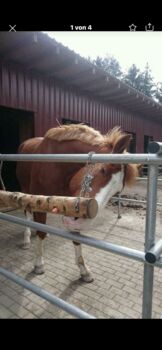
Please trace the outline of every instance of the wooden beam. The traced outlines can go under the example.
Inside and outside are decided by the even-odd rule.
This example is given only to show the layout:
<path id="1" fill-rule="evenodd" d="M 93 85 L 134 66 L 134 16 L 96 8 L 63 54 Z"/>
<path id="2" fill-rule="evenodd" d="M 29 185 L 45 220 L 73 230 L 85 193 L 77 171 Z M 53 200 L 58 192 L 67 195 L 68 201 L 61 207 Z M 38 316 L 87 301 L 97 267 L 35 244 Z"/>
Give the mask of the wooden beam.
<path id="1" fill-rule="evenodd" d="M 62 214 L 66 216 L 78 217 L 87 218 L 93 218 L 97 215 L 98 207 L 97 201 L 93 198 L 75 197 L 53 196 L 34 195 L 21 193 L 22 192 L 16 192 L 0 191 L 0 206 L 1 204 L 15 208 L 21 208 L 28 211 L 33 212 L 47 212 L 59 214 Z"/>

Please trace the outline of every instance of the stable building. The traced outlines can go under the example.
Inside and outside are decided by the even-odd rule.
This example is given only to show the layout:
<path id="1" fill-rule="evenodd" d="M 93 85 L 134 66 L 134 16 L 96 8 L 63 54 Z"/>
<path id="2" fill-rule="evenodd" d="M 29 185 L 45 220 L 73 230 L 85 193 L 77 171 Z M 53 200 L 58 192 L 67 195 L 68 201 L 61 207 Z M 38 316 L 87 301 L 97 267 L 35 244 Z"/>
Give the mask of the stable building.
<path id="1" fill-rule="evenodd" d="M 39 32 L 0 32 L 0 153 L 16 153 L 20 143 L 28 138 L 36 136 L 43 136 L 48 129 L 64 123 L 85 123 L 105 133 L 114 126 L 119 126 L 126 131 L 132 133 L 133 139 L 129 152 L 143 153 L 147 151 L 148 141 L 153 140 L 162 141 L 162 106 L 143 94 L 92 64 L 87 60 L 43 33 Z M 3 168 L 3 176 L 5 180 L 7 189 L 15 189 L 15 164 L 7 161 Z"/>

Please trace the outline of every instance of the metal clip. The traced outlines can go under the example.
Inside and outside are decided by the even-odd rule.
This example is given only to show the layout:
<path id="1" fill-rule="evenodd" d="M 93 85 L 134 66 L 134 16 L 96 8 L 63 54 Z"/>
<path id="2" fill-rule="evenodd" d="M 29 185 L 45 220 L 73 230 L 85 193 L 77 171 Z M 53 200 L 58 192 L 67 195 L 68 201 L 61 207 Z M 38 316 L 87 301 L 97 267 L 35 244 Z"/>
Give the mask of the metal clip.
<path id="1" fill-rule="evenodd" d="M 92 181 L 94 177 L 93 175 L 88 174 L 84 176 L 82 184 L 82 189 L 85 193 L 88 192 L 88 193 L 92 191 L 92 188 L 90 186 Z"/>
<path id="2" fill-rule="evenodd" d="M 91 163 L 92 161 L 92 157 L 95 153 L 96 152 L 92 151 L 88 153 L 88 159 L 87 164 Z"/>

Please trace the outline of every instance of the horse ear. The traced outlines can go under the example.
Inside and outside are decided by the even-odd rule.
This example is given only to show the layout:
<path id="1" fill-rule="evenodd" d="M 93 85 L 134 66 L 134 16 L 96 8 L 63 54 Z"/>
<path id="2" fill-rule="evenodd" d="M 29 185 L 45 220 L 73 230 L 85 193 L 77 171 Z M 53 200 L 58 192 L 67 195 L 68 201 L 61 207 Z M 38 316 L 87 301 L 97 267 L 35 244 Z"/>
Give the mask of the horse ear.
<path id="1" fill-rule="evenodd" d="M 132 138 L 133 137 L 129 134 L 126 134 L 122 136 L 119 140 L 119 141 L 116 142 L 114 146 L 112 154 L 113 153 L 123 153 L 125 149 L 126 151 L 128 147 Z"/>
<path id="2" fill-rule="evenodd" d="M 143 164 L 136 164 L 138 171 L 138 176 L 143 176 Z"/>

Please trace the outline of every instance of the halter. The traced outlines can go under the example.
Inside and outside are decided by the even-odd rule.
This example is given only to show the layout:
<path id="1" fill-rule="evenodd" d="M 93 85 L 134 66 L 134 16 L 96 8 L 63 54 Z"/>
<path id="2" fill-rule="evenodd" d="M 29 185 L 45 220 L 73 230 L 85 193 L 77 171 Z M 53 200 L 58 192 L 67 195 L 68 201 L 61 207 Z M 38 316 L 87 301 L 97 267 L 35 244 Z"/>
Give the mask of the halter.
<path id="1" fill-rule="evenodd" d="M 75 208 L 76 212 L 79 212 L 79 207 L 80 197 L 89 197 L 89 195 L 92 190 L 91 184 L 94 177 L 93 172 L 95 163 L 92 163 L 92 157 L 95 152 L 94 153 L 93 151 L 88 153 L 88 159 L 85 168 L 85 174 L 81 183 L 81 189 L 79 195 L 76 199 Z M 123 168 L 124 172 L 123 181 L 123 185 L 121 191 L 119 192 L 120 194 L 123 190 L 125 185 L 126 177 L 126 170 L 127 164 L 123 164 L 121 165 Z M 75 219 L 77 219 L 76 217 Z"/>
<path id="2" fill-rule="evenodd" d="M 94 153 L 93 151 L 88 153 L 88 159 L 85 168 L 85 174 L 82 181 L 81 186 L 81 190 L 79 196 L 82 197 L 89 197 L 89 194 L 92 190 L 91 184 L 94 177 L 93 172 L 95 163 L 92 163 L 92 157 L 95 152 Z M 123 182 L 123 186 L 121 191 L 123 190 L 125 186 L 126 176 L 126 172 L 127 164 L 122 164 L 121 166 L 123 167 L 124 173 Z M 87 174 L 86 172 L 87 169 Z"/>

